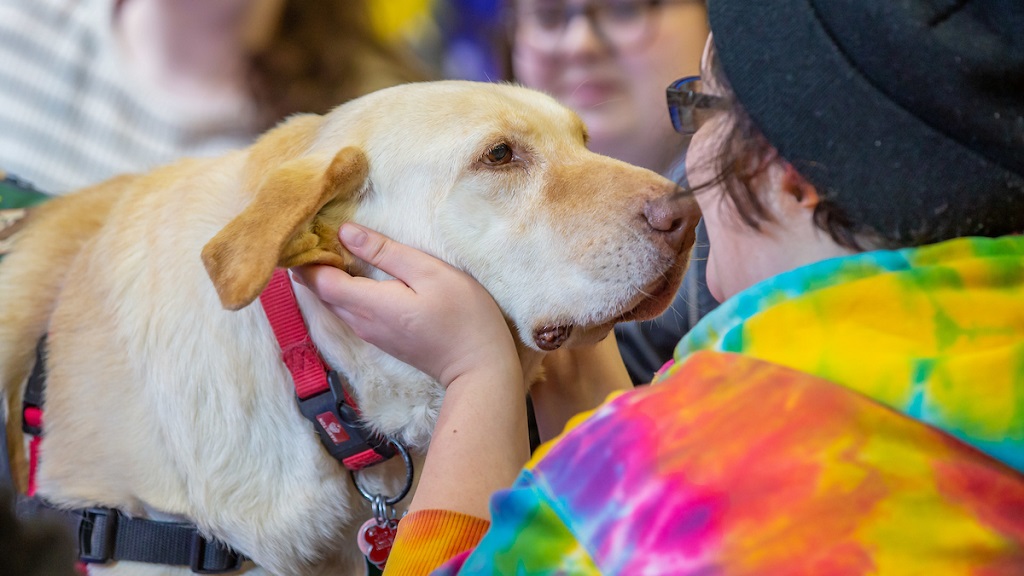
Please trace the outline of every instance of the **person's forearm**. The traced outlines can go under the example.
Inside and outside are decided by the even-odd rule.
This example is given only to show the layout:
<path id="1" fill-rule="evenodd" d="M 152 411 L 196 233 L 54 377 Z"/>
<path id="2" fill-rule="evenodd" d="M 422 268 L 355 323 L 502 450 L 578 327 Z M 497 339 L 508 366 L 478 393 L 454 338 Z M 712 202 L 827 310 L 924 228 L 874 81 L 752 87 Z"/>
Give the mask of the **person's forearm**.
<path id="1" fill-rule="evenodd" d="M 521 370 L 517 365 L 503 369 L 495 369 L 482 373 L 474 372 L 461 375 L 449 385 L 428 452 L 422 475 L 409 510 L 444 509 L 489 519 L 488 504 L 492 492 L 510 486 L 529 456 L 525 401 Z"/>
<path id="2" fill-rule="evenodd" d="M 544 362 L 544 379 L 533 386 L 530 391 L 539 434 L 542 441 L 548 441 L 561 433 L 568 420 L 576 414 L 595 408 L 611 393 L 632 388 L 632 383 L 620 355 L 613 333 L 594 346 L 559 351 L 550 355 Z"/>

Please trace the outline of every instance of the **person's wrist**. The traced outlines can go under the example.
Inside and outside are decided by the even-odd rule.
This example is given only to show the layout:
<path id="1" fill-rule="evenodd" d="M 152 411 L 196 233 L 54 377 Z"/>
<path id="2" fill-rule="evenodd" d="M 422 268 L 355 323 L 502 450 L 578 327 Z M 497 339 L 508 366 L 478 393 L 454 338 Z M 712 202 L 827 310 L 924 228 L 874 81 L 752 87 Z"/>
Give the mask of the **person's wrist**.
<path id="1" fill-rule="evenodd" d="M 518 393 L 525 394 L 524 379 L 522 367 L 518 359 L 512 360 L 502 356 L 486 360 L 482 358 L 473 365 L 444 376 L 440 380 L 445 389 L 450 391 L 467 385 L 477 387 L 515 387 Z"/>
<path id="2" fill-rule="evenodd" d="M 459 359 L 451 363 L 437 375 L 439 381 L 446 390 L 457 382 L 479 379 L 494 380 L 497 375 L 508 375 L 523 380 L 522 368 L 512 335 L 503 323 L 501 328 L 493 331 L 492 335 L 480 334 L 475 337 L 476 346 L 462 353 Z"/>

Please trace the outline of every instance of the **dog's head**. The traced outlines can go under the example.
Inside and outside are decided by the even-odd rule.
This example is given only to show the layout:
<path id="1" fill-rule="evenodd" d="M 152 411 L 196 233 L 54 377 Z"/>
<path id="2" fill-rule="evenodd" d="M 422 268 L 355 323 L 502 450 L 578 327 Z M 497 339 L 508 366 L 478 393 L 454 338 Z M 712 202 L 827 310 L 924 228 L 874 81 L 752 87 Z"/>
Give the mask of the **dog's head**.
<path id="1" fill-rule="evenodd" d="M 517 86 L 453 81 L 401 85 L 376 92 L 339 107 L 325 117 L 299 116 L 270 132 L 252 147 L 244 183 L 256 193 L 250 205 L 204 247 L 203 260 L 225 307 L 236 310 L 252 302 L 265 287 L 274 268 L 316 262 L 342 267 L 357 275 L 382 276 L 343 251 L 336 237 L 343 221 L 355 221 L 431 253 L 472 274 L 490 291 L 527 346 L 541 351 L 602 338 L 616 321 L 651 318 L 666 309 L 679 285 L 700 213 L 692 198 L 680 198 L 678 186 L 654 173 L 586 150 L 587 131 L 578 116 L 546 95 Z"/>

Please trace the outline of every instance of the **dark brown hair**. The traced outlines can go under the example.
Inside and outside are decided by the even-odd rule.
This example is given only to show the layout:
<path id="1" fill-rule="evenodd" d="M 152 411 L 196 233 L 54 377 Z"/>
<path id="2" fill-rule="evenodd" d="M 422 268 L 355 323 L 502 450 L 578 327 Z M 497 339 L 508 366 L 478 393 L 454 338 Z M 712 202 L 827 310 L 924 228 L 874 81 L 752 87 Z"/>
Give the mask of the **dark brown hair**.
<path id="1" fill-rule="evenodd" d="M 299 112 L 325 113 L 341 103 L 374 90 L 401 83 L 432 79 L 435 74 L 409 51 L 386 42 L 375 33 L 371 25 L 367 2 L 363 0 L 285 0 L 277 25 L 269 40 L 251 55 L 250 84 L 264 127 L 269 127 L 288 115 Z"/>
<path id="2" fill-rule="evenodd" d="M 721 89 L 721 95 L 728 100 L 730 123 L 721 148 L 713 159 L 716 176 L 709 181 L 685 186 L 688 191 L 697 193 L 720 184 L 723 188 L 725 197 L 735 208 L 743 223 L 758 231 L 762 224 L 774 219 L 750 184 L 772 162 L 783 160 L 736 98 L 717 58 L 712 57 L 709 62 L 710 72 Z M 837 244 L 853 250 L 862 251 L 866 249 L 865 239 L 875 248 L 896 248 L 906 245 L 905 239 L 900 237 L 889 237 L 865 225 L 859 225 L 852 221 L 841 207 L 823 196 L 814 209 L 813 220 L 816 226 L 828 234 Z"/>

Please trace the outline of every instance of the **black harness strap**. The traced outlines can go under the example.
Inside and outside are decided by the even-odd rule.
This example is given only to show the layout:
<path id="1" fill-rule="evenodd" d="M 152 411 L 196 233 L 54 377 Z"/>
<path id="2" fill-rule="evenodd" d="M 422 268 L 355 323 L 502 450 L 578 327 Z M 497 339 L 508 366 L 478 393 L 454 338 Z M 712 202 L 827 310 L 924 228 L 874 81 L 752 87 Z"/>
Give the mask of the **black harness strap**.
<path id="1" fill-rule="evenodd" d="M 204 538 L 192 524 L 160 521 L 129 517 L 114 509 L 98 507 L 85 509 L 65 510 L 55 507 L 39 498 L 19 498 L 17 508 L 18 516 L 44 517 L 59 521 L 68 528 L 78 544 L 80 561 L 87 563 L 105 563 L 115 561 L 131 561 L 165 565 L 188 566 L 192 572 L 200 574 L 220 574 L 239 570 L 244 558 L 222 543 Z"/>
<path id="2" fill-rule="evenodd" d="M 204 538 L 193 525 L 186 523 L 161 522 L 147 519 L 125 517 L 117 509 L 91 508 L 70 513 L 78 526 L 76 531 L 79 537 L 80 558 L 87 563 L 121 560 L 170 565 L 189 566 L 193 573 L 216 574 L 235 571 L 241 567 L 242 557 L 224 544 Z"/>
<path id="3" fill-rule="evenodd" d="M 105 563 L 118 560 L 189 567 L 195 574 L 218 574 L 237 571 L 245 558 L 220 541 L 205 538 L 193 524 L 130 517 L 113 508 L 97 507 L 67 510 L 55 506 L 38 497 L 18 496 L 17 515 L 21 517 L 48 517 L 59 521 L 69 528 L 78 545 L 79 559 L 86 563 Z M 44 335 L 37 348 L 37 362 L 29 379 L 23 401 L 23 409 L 30 408 L 42 409 L 45 395 L 45 371 L 44 366 L 46 339 Z M 28 435 L 42 435 L 42 429 L 25 424 L 24 429 Z"/>

